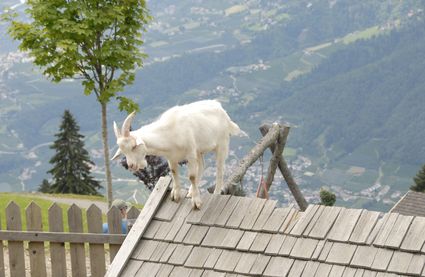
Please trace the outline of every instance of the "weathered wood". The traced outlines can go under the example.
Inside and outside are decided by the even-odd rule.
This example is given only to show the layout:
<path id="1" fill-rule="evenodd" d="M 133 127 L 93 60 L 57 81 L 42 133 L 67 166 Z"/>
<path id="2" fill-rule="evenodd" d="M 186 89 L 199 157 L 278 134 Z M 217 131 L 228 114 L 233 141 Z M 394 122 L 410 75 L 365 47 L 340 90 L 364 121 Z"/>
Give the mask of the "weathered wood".
<path id="1" fill-rule="evenodd" d="M 46 276 L 47 274 L 46 270 L 46 266 L 44 246 L 44 242 L 29 242 L 28 247 L 29 254 L 30 260 L 31 276 Z M 31 202 L 26 209 L 27 231 L 42 231 L 43 228 L 42 223 L 42 218 L 41 211 L 40 207 L 33 202 Z"/>
<path id="2" fill-rule="evenodd" d="M 202 269 L 210 253 L 210 248 L 199 247 L 195 247 L 192 251 L 185 263 L 185 266 L 191 267 L 198 268 Z"/>
<path id="3" fill-rule="evenodd" d="M 223 250 L 215 248 L 216 249 L 210 250 L 210 254 L 204 264 L 204 268 L 206 269 L 210 269 L 214 268 L 215 265 Z"/>
<path id="4" fill-rule="evenodd" d="M 400 215 L 398 217 L 385 242 L 385 247 L 397 249 L 401 247 L 400 246 L 405 237 L 408 230 L 413 219 L 413 216 L 404 216 Z"/>
<path id="5" fill-rule="evenodd" d="M 349 244 L 343 243 L 339 243 L 335 242 L 330 250 L 330 251 L 326 259 L 326 262 L 339 264 L 342 265 L 348 265 L 350 262 L 353 256 L 356 249 L 356 245 Z"/>
<path id="6" fill-rule="evenodd" d="M 25 276 L 25 267 L 23 242 L 18 242 L 8 241 L 9 255 L 9 259 L 10 277 L 18 277 Z M 22 225 L 20 209 L 18 205 L 15 202 L 11 201 L 8 205 L 6 209 L 6 222 L 8 230 L 12 230 L 21 231 L 22 229 Z"/>
<path id="7" fill-rule="evenodd" d="M 380 215 L 380 213 L 379 212 L 375 212 L 364 210 L 362 210 L 362 212 L 360 216 L 349 239 L 350 242 L 358 243 L 362 244 L 366 243 L 369 236 L 376 224 Z"/>
<path id="8" fill-rule="evenodd" d="M 242 199 L 242 197 L 232 196 L 231 197 L 227 202 L 226 205 L 223 209 L 220 214 L 216 219 L 214 223 L 215 226 L 219 226 L 224 227 L 232 213 L 233 213 L 233 211 L 237 206 L 240 199 Z"/>
<path id="9" fill-rule="evenodd" d="M 266 268 L 270 260 L 270 258 L 269 256 L 261 255 L 259 253 L 256 260 L 251 268 L 250 273 L 252 275 L 262 276 L 264 271 Z M 280 275 L 283 276 L 285 275 Z"/>
<path id="10" fill-rule="evenodd" d="M 400 252 L 394 252 L 394 253 L 388 267 L 387 271 L 392 272 L 399 274 L 406 274 L 411 260 L 412 260 L 413 256 L 413 254 L 412 253 Z"/>
<path id="11" fill-rule="evenodd" d="M 307 261 L 295 260 L 288 275 L 288 277 L 297 277 L 301 276 L 302 272 L 303 272 L 305 267 L 307 263 Z"/>
<path id="12" fill-rule="evenodd" d="M 316 247 L 318 243 L 318 240 L 306 238 L 297 238 L 297 240 L 290 254 L 291 257 L 300 258 L 300 259 L 309 260 L 313 254 Z"/>
<path id="13" fill-rule="evenodd" d="M 310 237 L 321 239 L 325 239 L 329 231 L 333 225 L 341 209 L 341 207 L 326 207 L 318 219 L 316 223 L 311 231 L 308 235 Z"/>
<path id="14" fill-rule="evenodd" d="M 122 218 L 120 210 L 116 207 L 112 206 L 109 210 L 107 214 L 108 230 L 109 234 L 122 234 Z M 110 245 L 110 259 L 112 262 L 114 258 L 118 251 L 119 251 L 120 247 L 119 245 Z"/>
<path id="15" fill-rule="evenodd" d="M 125 235 L 119 234 L 112 235 L 108 234 L 101 234 L 79 233 L 50 232 L 26 231 L 0 231 L 0 240 L 7 240 L 13 242 L 20 242 L 24 241 L 41 242 L 48 241 L 52 244 L 58 243 L 62 245 L 62 244 L 66 242 L 75 243 L 90 243 L 99 244 L 106 243 L 118 245 L 122 244 L 125 239 Z"/>
<path id="16" fill-rule="evenodd" d="M 128 259 L 130 258 L 135 246 L 140 239 L 147 228 L 153 216 L 158 208 L 159 204 L 165 195 L 168 188 L 171 182 L 171 178 L 167 176 L 168 177 L 161 177 L 155 187 L 144 207 L 141 213 L 130 231 L 127 236 L 118 253 L 116 259 L 114 259 L 105 276 L 113 277 L 111 276 L 119 276 L 125 265 Z"/>
<path id="17" fill-rule="evenodd" d="M 219 247 L 223 241 L 229 231 L 229 230 L 224 228 L 218 227 L 210 227 L 207 234 L 206 235 L 202 242 L 203 247 L 204 246 L 215 247 Z"/>
<path id="18" fill-rule="evenodd" d="M 230 229 L 227 233 L 222 242 L 220 246 L 221 248 L 234 249 L 235 249 L 237 245 L 242 237 L 244 232 L 240 230 L 234 229 Z"/>
<path id="19" fill-rule="evenodd" d="M 91 272 L 91 276 L 95 277 L 98 276 L 100 277 L 105 275 L 106 270 L 105 267 L 105 250 L 103 244 L 95 244 L 91 243 L 89 246 L 90 264 Z M 86 215 L 87 213 L 87 217 L 88 233 L 103 233 L 102 222 L 102 213 L 100 209 L 96 205 L 92 204 L 87 210 Z"/>
<path id="20" fill-rule="evenodd" d="M 400 248 L 403 250 L 419 252 L 421 249 L 422 245 L 424 245 L 425 239 L 424 232 L 425 234 L 425 218 L 421 217 L 415 217 L 407 233 L 405 238 L 402 243 Z"/>
<path id="21" fill-rule="evenodd" d="M 241 274 L 248 274 L 250 271 L 258 256 L 258 254 L 256 254 L 244 252 L 240 258 L 235 268 L 235 272 Z"/>
<path id="22" fill-rule="evenodd" d="M 378 250 L 377 248 L 370 246 L 365 246 L 362 245 L 358 246 L 352 260 L 350 264 L 359 267 L 370 269 L 372 265 L 374 259 Z"/>
<path id="23" fill-rule="evenodd" d="M 244 230 L 251 230 L 253 227 L 262 210 L 264 205 L 265 205 L 266 201 L 265 199 L 261 199 L 255 198 L 251 200 L 251 204 L 249 206 L 246 214 L 243 220 L 240 225 L 240 228 Z"/>
<path id="24" fill-rule="evenodd" d="M 252 244 L 257 234 L 256 232 L 252 232 L 246 231 L 239 242 L 236 248 L 237 250 L 248 251 Z"/>
<path id="25" fill-rule="evenodd" d="M 277 167 L 281 156 L 282 156 L 284 148 L 286 143 L 290 128 L 285 126 L 286 127 L 280 128 L 278 137 L 274 148 L 272 157 L 269 163 L 269 165 L 265 182 L 265 188 L 262 186 L 260 187 L 258 197 L 261 198 L 266 198 L 266 193 L 268 196 L 268 191 L 270 191 L 270 188 L 273 182 Z M 263 190 L 266 188 L 267 192 Z"/>
<path id="26" fill-rule="evenodd" d="M 66 266 L 65 245 L 61 242 L 50 242 L 50 253 L 51 259 L 52 277 L 56 277 L 67 276 Z M 49 208 L 48 212 L 49 230 L 51 232 L 63 232 L 64 229 L 63 224 L 63 220 L 62 209 L 56 203 L 52 203 L 54 204 Z"/>
<path id="27" fill-rule="evenodd" d="M 340 213 L 327 237 L 330 240 L 345 242 L 349 239 L 352 232 L 361 214 L 362 210 L 358 209 L 343 209 Z"/>
<path id="28" fill-rule="evenodd" d="M 226 194 L 239 195 L 235 193 L 243 191 L 241 184 L 241 182 L 247 170 L 263 153 L 269 146 L 275 143 L 279 135 L 280 127 L 278 124 L 274 124 L 270 129 L 267 135 L 262 138 L 256 145 L 240 162 L 238 168 L 235 169 L 224 185 L 223 188 L 224 193 Z"/>
<path id="29" fill-rule="evenodd" d="M 304 270 L 301 276 L 304 277 L 309 277 L 314 276 L 316 272 L 318 267 L 319 267 L 319 263 L 317 262 L 312 261 L 308 261 L 305 266 L 304 269 Z"/>
<path id="30" fill-rule="evenodd" d="M 252 228 L 253 231 L 261 231 L 264 225 L 267 221 L 269 217 L 273 212 L 276 206 L 277 202 L 276 200 L 267 200 L 261 212 Z"/>
<path id="31" fill-rule="evenodd" d="M 204 238 L 206 233 L 208 232 L 209 227 L 205 226 L 192 225 L 189 230 L 183 241 L 183 243 L 188 244 L 199 245 Z"/>
<path id="32" fill-rule="evenodd" d="M 265 253 L 269 255 L 277 255 L 284 241 L 285 237 L 284 235 L 280 234 L 273 234 L 270 241 L 265 250 Z"/>
<path id="33" fill-rule="evenodd" d="M 83 276 L 87 276 L 86 267 L 85 252 L 84 243 L 70 243 L 71 266 L 72 272 L 73 277 Z M 71 233 L 74 232 L 83 233 L 82 213 L 80 208 L 74 204 L 68 209 L 68 218 L 69 230 Z"/>
<path id="34" fill-rule="evenodd" d="M 221 195 L 215 194 L 211 196 L 211 200 L 206 211 L 202 217 L 200 221 L 200 224 L 207 225 L 213 225 L 215 221 L 224 208 L 227 203 L 227 202 L 231 196 L 229 195 Z"/>
<path id="35" fill-rule="evenodd" d="M 238 262 L 241 257 L 241 252 L 236 251 L 224 250 L 220 256 L 215 266 L 214 267 L 215 270 L 219 271 L 223 271 L 232 272 L 235 268 Z"/>
<path id="36" fill-rule="evenodd" d="M 258 233 L 255 238 L 250 248 L 250 252 L 257 252 L 261 253 L 264 252 L 268 244 L 271 239 L 272 235 L 267 233 Z"/>
<path id="37" fill-rule="evenodd" d="M 4 241 L 0 240 L 0 277 L 4 277 L 5 275 L 4 259 L 3 246 L 3 242 Z M 2 230 L 1 217 L 1 213 L 0 216 L 0 231 Z"/>
<path id="38" fill-rule="evenodd" d="M 130 208 L 127 213 L 127 218 L 130 219 L 137 219 L 138 215 L 139 217 L 140 212 L 141 211 L 137 208 L 133 206 L 131 207 Z"/>
<path id="39" fill-rule="evenodd" d="M 307 210 L 306 209 L 308 205 L 308 204 L 291 174 L 286 162 L 282 155 L 279 158 L 278 166 L 285 180 L 301 211 Z M 268 135 L 274 127 L 270 128 L 270 125 L 265 124 L 260 127 L 260 131 L 264 137 Z M 274 153 L 275 145 L 273 142 L 269 147 L 272 153 Z"/>

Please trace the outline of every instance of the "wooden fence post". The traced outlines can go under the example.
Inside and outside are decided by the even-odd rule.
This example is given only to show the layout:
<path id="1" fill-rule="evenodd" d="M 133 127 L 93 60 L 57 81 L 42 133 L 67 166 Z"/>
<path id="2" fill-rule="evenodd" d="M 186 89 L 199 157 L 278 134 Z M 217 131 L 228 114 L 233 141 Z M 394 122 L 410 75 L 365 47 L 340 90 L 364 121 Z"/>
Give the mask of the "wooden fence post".
<path id="1" fill-rule="evenodd" d="M 23 242 L 19 242 L 9 241 L 8 244 L 9 251 L 9 255 L 10 277 L 20 277 L 25 276 L 25 264 L 24 253 Z M 7 230 L 22 231 L 21 215 L 19 206 L 12 200 L 6 208 L 6 214 Z"/>
<path id="2" fill-rule="evenodd" d="M 5 276 L 4 259 L 3 246 L 3 242 L 4 241 L 0 240 L 0 277 L 4 277 Z M 1 216 L 0 219 L 0 230 L 2 230 L 1 220 Z"/>
<path id="3" fill-rule="evenodd" d="M 46 271 L 46 267 L 44 246 L 44 242 L 29 242 L 28 248 L 30 260 L 31 276 L 39 277 L 37 276 L 43 277 L 47 275 Z M 40 207 L 33 202 L 31 202 L 26 209 L 27 231 L 43 231 L 42 220 L 42 216 Z"/>
<path id="4" fill-rule="evenodd" d="M 300 190 L 298 186 L 293 178 L 291 173 L 287 165 L 287 164 L 282 155 L 281 155 L 278 162 L 278 166 L 285 180 L 301 211 L 305 211 L 308 205 L 308 204 Z M 270 125 L 265 124 L 260 127 L 260 131 L 264 137 L 268 136 L 273 127 L 270 127 Z M 275 144 L 270 144 L 269 148 L 273 153 L 275 149 Z"/>
<path id="5" fill-rule="evenodd" d="M 73 277 L 86 276 L 86 269 L 85 252 L 84 243 L 70 243 L 71 264 L 72 274 Z M 70 232 L 83 233 L 82 213 L 80 208 L 73 203 L 68 210 L 68 218 L 69 230 Z"/>
<path id="6" fill-rule="evenodd" d="M 52 271 L 52 277 L 56 277 L 67 276 L 66 265 L 66 259 L 65 248 L 64 243 L 55 243 L 51 242 L 50 245 L 51 267 Z M 49 231 L 52 232 L 64 232 L 63 223 L 63 219 L 62 210 L 58 204 L 54 203 L 51 206 L 48 211 Z"/>
<path id="7" fill-rule="evenodd" d="M 94 244 L 90 243 L 89 246 L 90 261 L 91 271 L 91 277 L 100 277 L 104 276 L 106 271 L 105 266 L 105 250 L 103 244 Z M 88 233 L 103 233 L 102 222 L 102 213 L 100 209 L 96 205 L 92 204 L 87 211 L 87 215 Z"/>
<path id="8" fill-rule="evenodd" d="M 138 215 L 139 217 L 140 212 L 141 211 L 137 208 L 133 206 L 132 206 L 127 213 L 127 218 L 130 219 L 137 219 Z"/>
<path id="9" fill-rule="evenodd" d="M 116 207 L 112 206 L 109 210 L 107 214 L 108 228 L 110 234 L 122 234 L 122 218 L 120 210 Z M 110 258 L 111 264 L 113 260 L 118 251 L 119 251 L 120 245 L 114 245 L 110 244 L 109 246 L 110 250 Z"/>

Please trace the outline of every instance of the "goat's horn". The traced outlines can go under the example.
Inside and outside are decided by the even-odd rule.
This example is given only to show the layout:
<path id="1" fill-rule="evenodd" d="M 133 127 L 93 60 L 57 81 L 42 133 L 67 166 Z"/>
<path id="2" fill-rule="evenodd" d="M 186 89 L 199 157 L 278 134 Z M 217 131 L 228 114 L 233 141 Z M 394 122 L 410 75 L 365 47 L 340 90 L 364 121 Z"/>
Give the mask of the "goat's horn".
<path id="1" fill-rule="evenodd" d="M 121 137 L 121 133 L 115 121 L 113 123 L 114 132 L 117 139 Z"/>
<path id="2" fill-rule="evenodd" d="M 131 123 L 135 115 L 135 111 L 134 111 L 129 115 L 128 115 L 123 124 L 122 127 L 121 133 L 124 137 L 128 137 L 130 134 L 130 129 Z"/>
<path id="3" fill-rule="evenodd" d="M 115 154 L 111 159 L 112 160 L 116 160 L 121 154 L 121 149 L 120 151 L 119 147 Z"/>

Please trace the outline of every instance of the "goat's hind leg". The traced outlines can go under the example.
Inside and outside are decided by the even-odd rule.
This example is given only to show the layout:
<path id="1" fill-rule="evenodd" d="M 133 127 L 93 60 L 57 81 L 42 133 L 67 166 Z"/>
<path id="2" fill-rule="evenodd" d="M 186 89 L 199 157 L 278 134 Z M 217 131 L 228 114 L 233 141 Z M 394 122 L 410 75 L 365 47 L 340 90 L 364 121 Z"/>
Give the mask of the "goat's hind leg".
<path id="1" fill-rule="evenodd" d="M 172 173 L 173 184 L 171 194 L 171 200 L 177 202 L 179 202 L 181 194 L 181 189 L 178 171 L 178 163 L 170 162 L 169 163 L 170 169 Z"/>
<path id="2" fill-rule="evenodd" d="M 216 183 L 214 191 L 214 194 L 221 194 L 223 183 L 224 169 L 225 161 L 228 155 L 228 141 L 226 145 L 226 143 L 222 146 L 217 148 L 216 153 Z"/>

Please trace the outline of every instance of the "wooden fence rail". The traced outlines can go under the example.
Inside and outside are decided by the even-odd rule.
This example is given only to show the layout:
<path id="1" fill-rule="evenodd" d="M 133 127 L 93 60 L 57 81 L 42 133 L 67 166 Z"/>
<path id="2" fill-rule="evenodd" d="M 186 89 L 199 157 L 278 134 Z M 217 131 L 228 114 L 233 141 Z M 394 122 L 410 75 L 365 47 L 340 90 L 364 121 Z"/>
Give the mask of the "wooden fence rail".
<path id="1" fill-rule="evenodd" d="M 6 208 L 6 230 L 3 230 L 0 223 L 0 277 L 5 276 L 17 277 L 28 276 L 42 276 L 65 277 L 70 270 L 72 277 L 89 276 L 104 276 L 107 268 L 107 246 L 108 244 L 111 263 L 125 238 L 122 232 L 120 211 L 116 207 L 112 207 L 107 214 L 109 234 L 104 234 L 102 226 L 102 212 L 96 205 L 92 205 L 86 210 L 87 226 L 88 232 L 84 232 L 82 210 L 74 204 L 67 211 L 69 232 L 64 232 L 63 209 L 55 203 L 48 209 L 48 231 L 43 231 L 41 208 L 33 202 L 25 210 L 27 230 L 23 230 L 22 226 L 21 209 L 13 200 Z M 133 207 L 128 211 L 128 219 L 136 219 L 140 212 L 137 208 Z M 6 241 L 7 243 L 9 266 L 9 273 L 5 268 L 5 258 L 4 247 Z M 67 269 L 67 253 L 69 254 L 71 267 Z M 50 263 L 48 263 L 48 253 L 50 253 Z M 86 264 L 86 256 L 89 260 L 89 264 Z M 29 270 L 26 270 L 29 262 Z"/>

